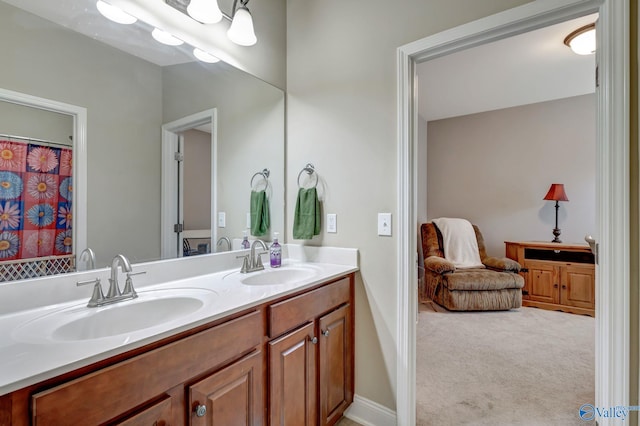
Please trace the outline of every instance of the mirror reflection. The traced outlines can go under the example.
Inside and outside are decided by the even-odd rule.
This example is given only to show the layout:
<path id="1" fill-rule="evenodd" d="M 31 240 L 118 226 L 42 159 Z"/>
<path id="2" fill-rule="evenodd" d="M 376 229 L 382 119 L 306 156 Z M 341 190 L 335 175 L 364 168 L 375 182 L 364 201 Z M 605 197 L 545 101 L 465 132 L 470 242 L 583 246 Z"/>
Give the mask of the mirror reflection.
<path id="1" fill-rule="evenodd" d="M 137 262 L 167 257 L 162 235 L 173 233 L 173 229 L 167 229 L 162 218 L 174 213 L 186 232 L 197 231 L 192 250 L 205 243 L 204 251 L 227 250 L 227 243 L 216 244 L 222 237 L 238 243 L 250 226 L 251 177 L 258 171 L 269 169 L 271 223 L 268 233 L 260 237 L 269 241 L 273 232 L 283 231 L 284 222 L 284 92 L 225 63 L 207 64 L 191 61 L 191 57 L 172 54 L 169 63 L 152 63 L 75 32 L 0 1 L 0 45 L 4 66 L 0 68 L 1 88 L 87 108 L 87 245 L 96 253 L 96 267 L 105 267 L 118 252 Z M 182 193 L 163 193 L 162 175 L 174 166 L 163 163 L 163 125 L 211 110 L 215 111 L 215 121 L 175 131 L 177 146 L 186 149 L 175 187 L 182 185 Z M 64 130 L 60 136 L 36 134 L 27 122 L 26 136 L 50 140 L 69 137 Z M 169 251 L 177 256 L 183 255 L 182 238 L 174 234 L 175 243 Z M 161 201 L 175 198 L 175 212 L 182 208 L 182 220 Z M 88 1 L 84 13 L 94 10 L 94 3 Z M 190 142 L 194 136 L 201 142 Z M 11 134 L 1 128 L 0 133 Z"/>

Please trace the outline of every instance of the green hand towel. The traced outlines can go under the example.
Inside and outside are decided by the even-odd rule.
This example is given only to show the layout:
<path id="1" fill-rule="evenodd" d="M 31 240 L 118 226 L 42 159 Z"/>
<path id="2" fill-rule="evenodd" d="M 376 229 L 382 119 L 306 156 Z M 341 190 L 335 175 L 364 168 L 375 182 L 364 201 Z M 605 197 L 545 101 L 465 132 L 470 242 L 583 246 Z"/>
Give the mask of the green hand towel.
<path id="1" fill-rule="evenodd" d="M 256 236 L 263 236 L 268 232 L 270 225 L 269 204 L 268 199 L 264 190 L 260 191 L 252 191 L 251 192 L 250 206 L 251 228 L 251 235 Z"/>
<path id="2" fill-rule="evenodd" d="M 294 215 L 293 239 L 312 239 L 314 235 L 320 235 L 321 219 L 320 203 L 317 196 L 316 188 L 310 188 L 308 189 L 300 188 L 298 194 Z"/>

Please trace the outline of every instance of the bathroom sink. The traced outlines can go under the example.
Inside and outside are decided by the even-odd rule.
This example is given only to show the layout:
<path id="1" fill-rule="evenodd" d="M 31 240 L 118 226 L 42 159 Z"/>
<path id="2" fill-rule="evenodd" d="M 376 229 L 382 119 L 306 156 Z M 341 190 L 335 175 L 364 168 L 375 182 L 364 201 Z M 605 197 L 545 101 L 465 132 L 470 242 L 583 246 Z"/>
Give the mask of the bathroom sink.
<path id="1" fill-rule="evenodd" d="M 289 268 L 275 269 L 266 269 L 263 271 L 255 272 L 247 274 L 247 276 L 240 279 L 240 283 L 247 285 L 275 285 L 290 284 L 309 279 L 317 275 L 317 271 L 311 268 L 297 268 L 287 267 Z"/>
<path id="2" fill-rule="evenodd" d="M 215 292 L 204 289 L 177 289 L 155 290 L 139 292 L 136 299 L 116 303 L 96 308 L 89 308 L 84 304 L 57 310 L 27 322 L 15 329 L 14 336 L 17 340 L 26 340 L 31 342 L 58 341 L 78 341 L 98 339 L 134 333 L 184 318 L 196 313 L 210 305 Z"/>

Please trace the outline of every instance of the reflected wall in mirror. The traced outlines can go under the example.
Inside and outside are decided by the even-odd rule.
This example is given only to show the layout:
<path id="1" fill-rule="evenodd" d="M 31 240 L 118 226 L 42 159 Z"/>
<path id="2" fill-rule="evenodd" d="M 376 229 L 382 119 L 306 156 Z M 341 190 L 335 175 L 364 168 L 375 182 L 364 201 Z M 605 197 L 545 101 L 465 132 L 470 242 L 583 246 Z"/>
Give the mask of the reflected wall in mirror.
<path id="1" fill-rule="evenodd" d="M 226 213 L 226 227 L 217 229 L 218 235 L 240 239 L 245 228 L 250 196 L 249 180 L 256 171 L 269 167 L 272 171 L 273 199 L 271 205 L 273 231 L 281 231 L 284 227 L 284 92 L 226 64 L 181 63 L 162 66 L 140 59 L 0 1 L 0 48 L 4 66 L 0 68 L 0 80 L 2 88 L 84 107 L 87 111 L 87 245 L 95 250 L 98 268 L 108 265 L 115 254 L 123 253 L 135 262 L 160 259 L 162 145 L 161 128 L 163 124 L 199 111 L 214 108 L 218 111 L 218 138 L 217 159 L 213 167 L 218 180 L 212 196 L 218 200 L 218 210 Z M 96 2 L 87 1 L 86 11 L 93 11 Z"/>

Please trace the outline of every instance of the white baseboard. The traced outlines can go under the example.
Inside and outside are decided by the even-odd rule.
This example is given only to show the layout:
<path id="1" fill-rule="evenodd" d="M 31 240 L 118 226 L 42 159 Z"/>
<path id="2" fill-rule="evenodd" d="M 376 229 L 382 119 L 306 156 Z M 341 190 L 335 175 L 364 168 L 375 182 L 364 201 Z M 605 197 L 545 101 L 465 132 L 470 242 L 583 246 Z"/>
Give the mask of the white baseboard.
<path id="1" fill-rule="evenodd" d="M 354 394 L 354 401 L 345 412 L 344 416 L 364 426 L 396 426 L 397 422 L 396 413 L 388 408 L 370 400 Z"/>

